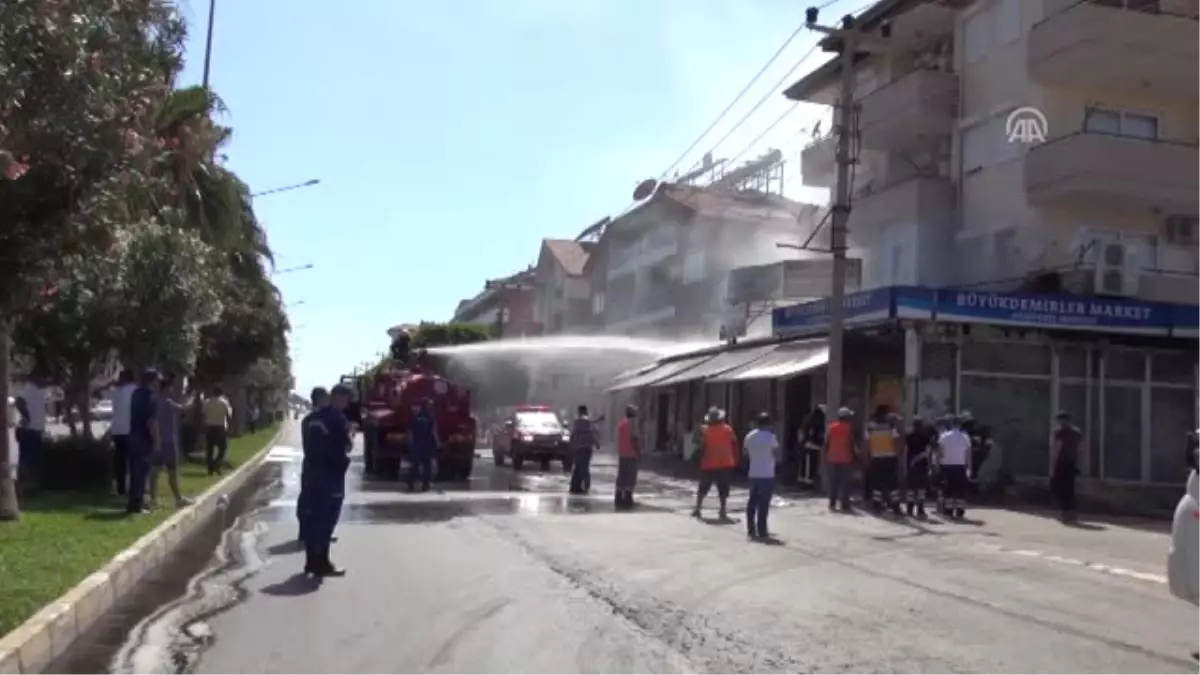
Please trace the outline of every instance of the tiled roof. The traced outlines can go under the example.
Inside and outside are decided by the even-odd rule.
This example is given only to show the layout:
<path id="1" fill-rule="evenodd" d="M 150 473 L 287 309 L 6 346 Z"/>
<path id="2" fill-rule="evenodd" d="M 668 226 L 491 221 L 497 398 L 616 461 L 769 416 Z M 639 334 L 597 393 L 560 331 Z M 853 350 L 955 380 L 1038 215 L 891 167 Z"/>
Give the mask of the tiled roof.
<path id="1" fill-rule="evenodd" d="M 589 256 L 589 249 L 588 245 L 570 239 L 546 239 L 542 242 L 568 276 L 578 276 L 582 275 Z"/>

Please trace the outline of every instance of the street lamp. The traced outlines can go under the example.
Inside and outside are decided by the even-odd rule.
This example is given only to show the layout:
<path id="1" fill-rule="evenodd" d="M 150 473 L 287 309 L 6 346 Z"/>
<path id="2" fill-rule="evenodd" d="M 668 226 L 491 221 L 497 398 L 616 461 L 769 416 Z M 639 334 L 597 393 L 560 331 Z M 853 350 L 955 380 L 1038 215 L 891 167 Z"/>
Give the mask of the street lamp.
<path id="1" fill-rule="evenodd" d="M 252 198 L 255 198 L 271 194 L 298 189 L 314 186 L 320 184 L 320 179 L 311 179 L 301 183 L 274 188 L 250 194 Z"/>
<path id="2" fill-rule="evenodd" d="M 303 265 L 297 266 L 275 271 L 271 273 L 271 276 L 276 276 L 288 273 L 312 269 L 314 265 L 310 263 Z"/>

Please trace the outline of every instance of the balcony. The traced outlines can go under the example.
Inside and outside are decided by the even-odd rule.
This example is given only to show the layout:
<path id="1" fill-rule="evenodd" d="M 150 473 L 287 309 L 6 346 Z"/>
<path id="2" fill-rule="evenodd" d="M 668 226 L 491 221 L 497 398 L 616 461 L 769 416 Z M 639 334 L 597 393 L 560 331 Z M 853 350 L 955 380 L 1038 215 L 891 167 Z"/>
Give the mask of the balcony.
<path id="1" fill-rule="evenodd" d="M 801 151 L 801 177 L 804 185 L 816 187 L 833 188 L 835 184 L 836 172 L 836 138 L 832 135 L 816 139 Z"/>
<path id="2" fill-rule="evenodd" d="M 955 192 L 949 180 L 937 177 L 914 177 L 885 186 L 876 190 L 860 192 L 855 198 L 851 213 L 849 226 L 853 236 L 870 238 L 892 223 L 916 223 L 927 226 L 935 226 L 942 222 L 948 222 L 953 214 L 955 199 Z"/>
<path id="3" fill-rule="evenodd" d="M 1196 214 L 1198 210 L 1199 154 L 1195 143 L 1171 142 L 1097 133 L 1076 133 L 1040 144 L 1030 149 L 1024 160 L 1024 180 L 1029 202 L 1040 205 L 1107 204 L 1140 208 L 1157 208 L 1165 213 Z"/>
<path id="4" fill-rule="evenodd" d="M 1196 19 L 1173 11 L 1183 8 L 1187 3 L 1162 1 L 1148 4 L 1152 11 L 1127 9 L 1115 0 L 1104 2 L 1078 2 L 1058 11 L 1051 10 L 1048 17 L 1032 27 L 1027 44 L 1027 65 L 1030 78 L 1044 84 L 1068 86 L 1078 89 L 1122 90 L 1176 100 L 1197 99 L 1200 51 Z M 1196 0 L 1189 0 L 1193 11 Z"/>
<path id="5" fill-rule="evenodd" d="M 861 107 L 859 122 L 863 148 L 875 150 L 898 150 L 925 145 L 930 138 L 948 137 L 954 128 L 957 117 L 959 81 L 956 73 L 923 69 L 914 71 L 868 95 L 860 101 Z"/>

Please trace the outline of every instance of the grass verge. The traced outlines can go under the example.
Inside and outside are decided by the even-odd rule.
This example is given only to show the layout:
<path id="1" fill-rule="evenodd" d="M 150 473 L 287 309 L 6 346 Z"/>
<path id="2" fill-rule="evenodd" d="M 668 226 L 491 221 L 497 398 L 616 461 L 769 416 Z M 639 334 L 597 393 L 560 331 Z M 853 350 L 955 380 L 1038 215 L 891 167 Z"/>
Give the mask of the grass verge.
<path id="1" fill-rule="evenodd" d="M 175 512 L 174 507 L 160 508 L 145 516 L 124 515 L 124 499 L 114 495 L 66 492 L 46 492 L 32 497 L 23 504 L 20 521 L 0 524 L 0 612 L 0 636 L 6 634 L 108 562 Z M 271 440 L 278 431 L 278 425 L 230 441 L 227 459 L 236 468 L 248 460 Z M 202 465 L 185 460 L 180 467 L 180 486 L 185 495 L 198 496 L 222 478 L 210 477 Z M 159 499 L 168 505 L 172 502 L 165 476 L 159 476 Z"/>

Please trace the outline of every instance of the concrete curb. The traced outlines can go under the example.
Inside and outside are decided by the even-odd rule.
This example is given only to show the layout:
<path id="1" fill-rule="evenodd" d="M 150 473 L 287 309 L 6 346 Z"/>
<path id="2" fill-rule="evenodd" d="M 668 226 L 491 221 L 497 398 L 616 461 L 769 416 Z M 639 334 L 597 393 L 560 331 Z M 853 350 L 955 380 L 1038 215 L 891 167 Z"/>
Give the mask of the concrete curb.
<path id="1" fill-rule="evenodd" d="M 236 491 L 251 477 L 283 434 L 289 423 L 285 420 L 276 435 L 239 468 L 200 495 L 193 505 L 180 510 L 116 556 L 99 570 L 49 604 L 24 623 L 0 639 L 0 675 L 40 673 L 67 650 L 77 637 L 85 633 L 148 572 L 154 569 L 182 542 L 218 513 L 220 496 Z"/>

